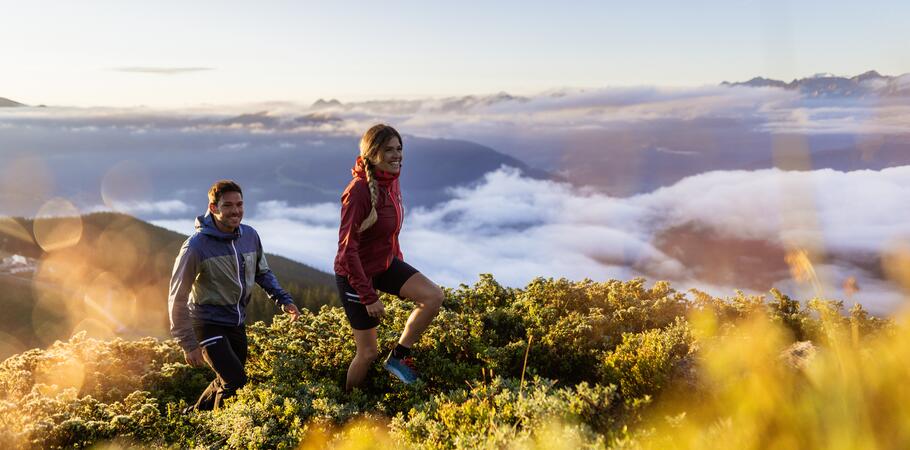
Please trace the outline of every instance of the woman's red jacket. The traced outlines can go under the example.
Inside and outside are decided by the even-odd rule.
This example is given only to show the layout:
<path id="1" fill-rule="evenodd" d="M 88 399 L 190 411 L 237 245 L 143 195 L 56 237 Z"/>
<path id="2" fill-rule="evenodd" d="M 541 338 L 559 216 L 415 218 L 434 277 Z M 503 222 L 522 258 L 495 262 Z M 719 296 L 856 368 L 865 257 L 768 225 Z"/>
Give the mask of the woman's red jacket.
<path id="1" fill-rule="evenodd" d="M 374 174 L 379 184 L 378 198 L 376 203 L 377 221 L 370 227 L 362 232 L 357 231 L 371 211 L 370 189 L 359 156 L 352 170 L 353 177 L 341 197 L 341 219 L 339 233 L 338 250 L 334 263 L 335 273 L 346 277 L 359 296 L 362 303 L 370 304 L 379 300 L 372 283 L 372 277 L 385 271 L 396 257 L 403 260 L 398 240 L 403 217 L 403 210 L 398 175 L 374 169 Z"/>

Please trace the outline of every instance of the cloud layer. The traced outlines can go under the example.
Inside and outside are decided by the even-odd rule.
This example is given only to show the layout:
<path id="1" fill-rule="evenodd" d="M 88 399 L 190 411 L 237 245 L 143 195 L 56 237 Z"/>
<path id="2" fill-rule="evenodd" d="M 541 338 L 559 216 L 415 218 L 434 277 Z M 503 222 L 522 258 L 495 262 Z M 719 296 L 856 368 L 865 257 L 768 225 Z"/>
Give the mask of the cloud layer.
<path id="1" fill-rule="evenodd" d="M 639 274 L 678 281 L 682 287 L 703 286 L 724 294 L 747 283 L 763 291 L 770 284 L 806 289 L 788 280 L 787 253 L 802 249 L 809 253 L 827 293 L 837 296 L 843 280 L 853 276 L 861 282 L 857 298 L 885 309 L 899 297 L 886 280 L 880 257 L 897 240 L 906 239 L 910 141 L 910 105 L 902 98 L 806 99 L 795 92 L 769 88 L 732 88 L 715 86 L 692 89 L 620 88 L 550 91 L 528 98 L 503 94 L 432 99 L 353 102 L 277 103 L 164 111 L 133 109 L 21 108 L 0 112 L 0 143 L 14 163 L 2 171 L 2 204 L 27 207 L 38 197 L 66 197 L 79 206 L 98 204 L 99 187 L 86 180 L 108 180 L 99 191 L 107 204 L 182 231 L 191 232 L 190 204 L 198 204 L 212 179 L 257 171 L 257 182 L 251 182 L 248 221 L 262 230 L 268 248 L 330 272 L 336 241 L 337 206 L 279 195 L 300 184 L 320 193 L 319 200 L 338 197 L 334 180 L 316 182 L 317 174 L 345 178 L 347 167 L 333 171 L 314 163 L 317 152 L 353 152 L 358 134 L 377 121 L 390 122 L 409 136 L 462 139 L 486 145 L 556 175 L 566 182 L 534 180 L 507 169 L 491 172 L 480 183 L 452 188 L 450 197 L 421 203 L 429 207 L 409 211 L 402 238 L 407 257 L 436 281 L 448 285 L 473 281 L 478 273 L 491 272 L 506 283 L 519 286 L 535 276 L 626 278 Z M 60 160 L 78 154 L 87 168 L 78 174 Z M 425 154 L 430 165 L 411 173 L 425 175 L 439 165 L 439 151 Z M 794 172 L 768 168 L 773 166 L 817 170 Z M 201 176 L 189 160 L 212 170 Z M 296 164 L 262 163 L 294 157 Z M 293 175 L 315 167 L 309 179 Z M 258 181 L 275 180 L 277 188 Z"/>
<path id="2" fill-rule="evenodd" d="M 504 94 L 409 100 L 383 100 L 356 102 L 319 101 L 310 105 L 276 102 L 251 105 L 208 106 L 177 111 L 134 109 L 17 108 L 13 111 L 0 111 L 0 146 L 33 154 L 47 148 L 92 152 L 109 148 L 148 151 L 211 151 L 223 156 L 283 149 L 300 151 L 343 138 L 354 139 L 375 122 L 391 123 L 407 135 L 464 140 L 487 146 L 537 168 L 556 174 L 578 186 L 596 186 L 613 195 L 625 196 L 649 192 L 689 176 L 713 170 L 784 168 L 831 168 L 843 171 L 910 165 L 910 106 L 906 97 L 808 99 L 797 92 L 773 88 L 707 86 L 699 88 L 675 89 L 651 87 L 555 90 L 527 98 Z"/>
<path id="3" fill-rule="evenodd" d="M 453 189 L 453 199 L 431 208 L 408 210 L 401 240 L 406 259 L 438 283 L 450 286 L 475 281 L 478 273 L 492 273 L 503 283 L 520 287 L 536 276 L 603 279 L 614 278 L 626 279 L 638 275 L 675 281 L 678 288 L 700 287 L 718 295 L 731 295 L 741 284 L 719 285 L 701 278 L 695 258 L 668 254 L 666 245 L 659 243 L 658 236 L 683 226 L 697 227 L 708 237 L 701 252 L 713 251 L 710 241 L 761 242 L 783 249 L 808 249 L 819 255 L 814 263 L 825 296 L 860 301 L 875 311 L 892 310 L 902 298 L 897 288 L 877 274 L 877 267 L 851 263 L 850 255 L 881 255 L 897 242 L 910 238 L 910 211 L 903 205 L 910 194 L 910 166 L 879 171 L 839 172 L 835 171 L 789 172 L 773 169 L 759 171 L 715 172 L 692 177 L 652 193 L 619 199 L 563 183 L 525 178 L 516 170 L 505 168 L 488 174 L 478 185 Z M 337 245 L 338 205 L 326 203 L 293 207 L 284 202 L 266 202 L 255 206 L 247 221 L 259 230 L 267 250 L 285 255 L 330 272 Z M 805 299 L 817 294 L 811 284 L 793 281 L 785 271 L 772 284 Z M 848 277 L 856 278 L 861 288 L 857 294 L 846 294 L 841 287 Z M 161 225 L 188 232 L 189 222 L 157 222 Z M 760 254 L 740 256 L 762 258 Z"/>

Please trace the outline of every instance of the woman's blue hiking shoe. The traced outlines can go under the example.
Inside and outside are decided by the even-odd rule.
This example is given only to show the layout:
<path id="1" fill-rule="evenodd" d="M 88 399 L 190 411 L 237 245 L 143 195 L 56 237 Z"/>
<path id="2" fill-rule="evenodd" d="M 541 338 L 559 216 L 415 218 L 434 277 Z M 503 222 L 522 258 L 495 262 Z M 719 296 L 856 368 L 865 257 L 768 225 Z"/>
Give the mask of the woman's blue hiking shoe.
<path id="1" fill-rule="evenodd" d="M 409 357 L 398 359 L 389 354 L 382 366 L 388 371 L 395 376 L 405 384 L 411 384 L 418 380 L 418 376 L 413 364 L 413 360 Z"/>

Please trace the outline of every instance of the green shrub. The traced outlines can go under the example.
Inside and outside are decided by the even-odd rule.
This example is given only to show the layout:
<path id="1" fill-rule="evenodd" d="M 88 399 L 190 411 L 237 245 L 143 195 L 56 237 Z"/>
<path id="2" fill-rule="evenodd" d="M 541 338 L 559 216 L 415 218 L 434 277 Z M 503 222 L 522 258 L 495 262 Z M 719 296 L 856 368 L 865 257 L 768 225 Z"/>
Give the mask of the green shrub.
<path id="1" fill-rule="evenodd" d="M 817 300 L 805 306 L 775 291 L 769 304 L 764 297 L 739 295 L 724 300 L 691 290 L 693 300 L 661 281 L 648 288 L 643 280 L 596 282 L 538 278 L 522 289 L 503 287 L 487 274 L 474 285 L 445 290 L 443 309 L 414 349 L 422 380 L 413 386 L 402 385 L 375 363 L 363 387 L 344 393 L 345 374 L 356 349 L 342 308 L 322 307 L 317 313 L 306 310 L 295 324 L 285 315 L 249 325 L 248 384 L 219 411 L 180 415 L 180 409 L 192 402 L 214 375 L 209 369 L 188 367 L 176 342 L 151 339 L 98 341 L 79 334 L 42 350 L 29 350 L 0 363 L 0 448 L 71 448 L 113 442 L 121 446 L 194 448 L 199 447 L 290 448 L 329 429 L 324 445 L 339 445 L 343 436 L 391 448 L 402 446 L 457 448 L 525 446 L 634 447 L 648 432 L 641 419 L 668 388 L 691 381 L 703 339 L 722 343 L 725 334 L 757 319 L 789 331 L 781 347 L 805 336 L 823 345 L 841 343 L 846 335 L 857 349 L 869 340 L 898 336 L 894 325 L 854 307 L 849 317 L 840 315 L 840 303 Z M 414 304 L 383 294 L 388 313 L 377 330 L 382 355 L 394 346 Z M 689 321 L 695 314 L 706 314 L 715 321 L 713 333 L 697 330 Z M 711 392 L 698 392 L 690 399 L 699 401 Z"/>
<path id="2" fill-rule="evenodd" d="M 678 320 L 674 324 L 664 329 L 657 329 L 623 335 L 623 341 L 618 347 L 604 355 L 601 371 L 602 384 L 616 384 L 625 399 L 635 399 L 653 396 L 661 391 L 664 386 L 670 382 L 678 364 L 692 353 L 692 337 L 685 321 Z"/>
<path id="3" fill-rule="evenodd" d="M 439 395 L 404 415 L 396 417 L 392 423 L 392 429 L 420 447 L 433 448 L 471 449 L 480 447 L 501 448 L 530 438 L 536 433 L 546 429 L 550 423 L 557 422 L 574 426 L 586 447 L 603 447 L 605 440 L 600 431 L 607 430 L 614 422 L 617 396 L 613 387 L 593 386 L 583 383 L 571 388 L 556 388 L 553 382 L 538 378 L 531 379 L 523 388 L 518 380 L 496 377 L 488 384 L 481 384 Z"/>

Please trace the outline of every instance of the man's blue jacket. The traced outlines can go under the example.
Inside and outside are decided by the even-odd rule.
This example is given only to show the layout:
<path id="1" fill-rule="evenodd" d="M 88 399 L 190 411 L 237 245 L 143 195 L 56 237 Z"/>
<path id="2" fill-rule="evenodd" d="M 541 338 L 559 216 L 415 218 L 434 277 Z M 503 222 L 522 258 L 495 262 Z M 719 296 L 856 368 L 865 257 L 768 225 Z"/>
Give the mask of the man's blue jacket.
<path id="1" fill-rule="evenodd" d="M 242 224 L 232 233 L 222 232 L 215 226 L 213 216 L 207 214 L 196 218 L 196 232 L 185 241 L 176 259 L 171 278 L 168 302 L 171 333 L 187 353 L 197 348 L 198 344 L 192 326 L 193 321 L 228 326 L 241 326 L 245 319 L 245 307 L 250 299 L 253 283 L 259 284 L 276 304 L 293 304 L 292 298 L 280 285 L 268 266 L 259 236 L 253 228 Z"/>

